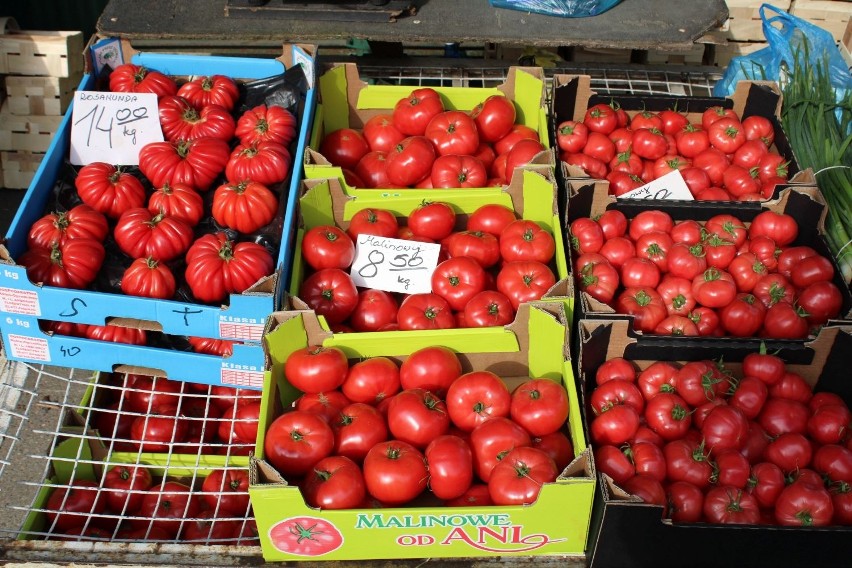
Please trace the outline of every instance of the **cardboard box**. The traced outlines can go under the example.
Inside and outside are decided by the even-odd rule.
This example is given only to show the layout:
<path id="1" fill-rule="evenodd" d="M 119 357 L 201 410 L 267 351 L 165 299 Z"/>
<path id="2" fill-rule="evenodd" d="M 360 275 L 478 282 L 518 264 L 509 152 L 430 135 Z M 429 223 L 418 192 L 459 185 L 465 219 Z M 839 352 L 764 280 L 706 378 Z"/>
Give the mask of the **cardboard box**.
<path id="1" fill-rule="evenodd" d="M 244 345 L 232 361 L 237 370 L 248 370 L 250 365 L 258 374 L 263 370 L 259 346 L 267 316 L 280 306 L 290 269 L 295 206 L 301 175 L 301 161 L 295 160 L 289 188 L 284 194 L 282 230 L 273 274 L 261 280 L 243 294 L 230 294 L 226 305 L 203 305 L 189 301 L 161 300 L 84 290 L 73 290 L 41 285 L 30 281 L 24 268 L 13 261 L 26 250 L 28 228 L 43 215 L 53 193 L 54 184 L 68 155 L 71 113 L 70 109 L 62 120 L 60 127 L 12 224 L 0 251 L 0 311 L 5 316 L 0 330 L 11 355 L 32 362 L 72 363 L 63 357 L 55 340 L 38 333 L 38 319 L 100 325 L 112 323 L 158 330 L 171 335 L 230 339 L 255 343 L 254 356 L 249 356 Z M 286 68 L 284 60 L 292 62 L 307 53 L 296 46 L 286 46 L 280 59 L 237 58 L 137 52 L 126 42 L 118 42 L 113 58 L 121 54 L 129 61 L 179 77 L 220 73 L 240 79 L 264 78 L 282 73 Z M 211 372 L 211 365 L 200 362 L 196 369 L 190 357 L 181 362 L 178 354 L 165 352 L 161 358 L 155 350 L 133 351 L 123 346 L 98 346 L 97 354 L 84 361 L 79 357 L 72 361 L 76 367 L 108 371 L 117 363 L 147 366 L 154 364 L 176 372 L 181 368 L 184 378 L 193 375 L 193 371 Z M 313 115 L 315 89 L 308 89 L 300 105 L 300 134 L 294 145 L 296 156 L 303 154 Z M 216 374 L 199 377 L 199 382 L 218 383 L 220 369 L 226 371 L 220 359 L 212 365 Z M 96 77 L 90 73 L 81 81 L 80 90 L 96 89 Z M 65 350 L 84 349 L 83 341 L 69 338 L 62 341 L 75 341 L 74 345 L 62 344 Z M 17 341 L 21 348 L 12 347 Z"/>
<path id="2" fill-rule="evenodd" d="M 248 467 L 248 453 L 256 451 L 255 440 L 250 443 L 229 443 L 221 440 L 216 432 L 225 421 L 234 422 L 234 418 L 224 415 L 237 404 L 232 393 L 215 390 L 210 386 L 201 387 L 185 385 L 180 392 L 156 395 L 157 400 L 175 402 L 177 414 L 202 441 L 171 444 L 168 452 L 144 452 L 134 447 L 133 441 L 114 429 L 114 423 L 149 416 L 147 411 L 133 408 L 133 399 L 145 401 L 151 391 L 134 386 L 129 382 L 136 378 L 123 373 L 94 373 L 78 406 L 67 407 L 62 432 L 72 432 L 104 449 L 109 461 L 121 463 L 142 463 L 163 467 L 198 467 L 208 469 L 226 467 Z M 260 403 L 261 395 L 257 390 L 239 394 L 244 400 Z M 103 423 L 109 424 L 108 430 L 103 431 L 98 428 Z M 154 386 L 161 385 L 161 377 Z M 242 419 L 243 424 L 248 424 L 248 420 Z"/>
<path id="3" fill-rule="evenodd" d="M 668 95 L 610 95 L 591 90 L 591 78 L 584 75 L 554 75 L 551 102 L 551 118 L 555 132 L 557 125 L 566 120 L 582 121 L 587 109 L 596 104 L 617 101 L 631 117 L 644 110 L 657 112 L 674 107 L 685 113 L 690 122 L 700 124 L 702 112 L 711 107 L 720 106 L 733 109 L 742 119 L 754 115 L 766 117 L 773 123 L 775 134 L 773 150 L 785 157 L 789 162 L 790 183 L 815 184 L 813 173 L 808 169 L 801 172 L 780 120 L 782 97 L 780 89 L 775 82 L 744 81 L 740 83 L 732 96 L 727 98 L 705 97 L 683 97 Z M 569 165 L 566 174 L 569 179 L 590 177 L 578 168 Z"/>
<path id="4" fill-rule="evenodd" d="M 566 227 L 577 218 L 597 216 L 607 209 L 619 209 L 630 219 L 643 210 L 658 209 L 669 213 L 675 221 L 689 219 L 703 222 L 715 215 L 724 213 L 738 216 L 747 227 L 753 218 L 762 211 L 768 210 L 793 216 L 798 223 L 799 231 L 797 238 L 791 246 L 808 245 L 833 262 L 835 268 L 835 276 L 833 280 L 843 295 L 843 304 L 837 320 L 849 319 L 852 314 L 852 295 L 824 238 L 823 220 L 826 213 L 825 201 L 816 187 L 790 185 L 781 190 L 775 200 L 762 202 L 757 209 L 751 204 L 720 202 L 649 201 L 643 200 L 617 200 L 608 194 L 606 182 L 585 183 L 572 181 L 569 187 L 570 194 L 567 210 Z M 621 314 L 616 315 L 612 307 L 597 300 L 578 289 L 577 311 L 585 318 L 621 318 L 632 320 L 632 316 Z M 790 341 L 755 338 L 714 338 L 713 341 L 735 344 L 742 343 L 757 351 L 761 342 L 765 342 L 770 350 L 785 345 Z M 655 340 L 664 339 L 678 345 L 706 342 L 708 338 L 666 337 L 638 334 L 644 340 Z M 806 340 L 791 340 L 801 345 Z"/>
<path id="5" fill-rule="evenodd" d="M 77 31 L 42 31 L 7 29 L 0 36 L 0 73 L 16 75 L 37 75 L 59 77 L 69 77 L 80 73 L 84 66 L 83 50 L 84 46 L 83 32 Z"/>
<path id="6" fill-rule="evenodd" d="M 516 334 L 520 349 L 502 353 L 458 353 L 464 370 L 490 369 L 512 385 L 531 376 L 543 376 L 563 382 L 571 402 L 569 429 L 576 457 L 555 482 L 544 485 L 537 503 L 526 506 L 496 506 L 484 508 L 445 508 L 427 498 L 404 507 L 383 509 L 319 510 L 307 506 L 298 488 L 284 479 L 264 460 L 262 451 L 250 466 L 251 484 L 249 489 L 257 520 L 264 557 L 266 561 L 305 560 L 343 560 L 528 556 L 539 555 L 582 557 L 585 551 L 589 509 L 594 488 L 594 473 L 579 420 L 580 416 L 566 340 L 567 326 L 561 304 L 540 303 L 525 307 L 515 323 L 507 327 L 506 332 Z M 321 341 L 324 332 L 306 317 L 312 312 L 282 312 L 273 315 L 266 339 L 270 366 L 265 383 L 258 446 L 261 451 L 266 429 L 276 417 L 278 408 L 287 408 L 298 394 L 283 376 L 283 363 L 292 351 Z M 286 526 L 305 517 L 329 523 L 342 533 L 343 541 L 338 548 L 320 556 L 306 557 L 288 553 L 274 545 L 269 533 L 276 527 Z M 388 349 L 384 353 L 398 361 L 411 352 Z"/>
<path id="7" fill-rule="evenodd" d="M 356 64 L 335 64 L 318 78 L 319 93 L 309 147 L 305 155 L 304 169 L 306 178 L 337 178 L 344 184 L 347 194 L 359 196 L 378 196 L 392 194 L 396 190 L 380 189 L 357 189 L 346 186 L 341 169 L 332 165 L 318 150 L 322 139 L 325 135 L 341 128 L 361 129 L 366 121 L 375 115 L 391 113 L 396 103 L 410 94 L 413 86 L 369 85 L 360 78 Z M 514 67 L 509 67 L 506 82 L 494 88 L 450 87 L 433 87 L 441 95 L 446 109 L 469 111 L 490 95 L 503 95 L 514 101 L 517 113 L 516 122 L 531 127 L 539 133 L 539 138 L 545 148 L 549 148 L 545 83 L 544 73 L 541 68 Z M 537 155 L 531 163 L 548 165 L 553 163 L 552 153 L 548 151 Z M 468 194 L 470 190 L 456 190 L 442 189 L 441 193 Z M 423 196 L 432 196 L 431 191 L 415 190 L 404 188 L 405 192 L 416 192 Z"/>
<path id="8" fill-rule="evenodd" d="M 603 475 L 597 486 L 590 533 L 588 558 L 592 568 L 604 567 L 651 566 L 661 568 L 682 567 L 688 557 L 688 565 L 697 567 L 748 566 L 753 568 L 798 567 L 835 567 L 843 564 L 849 552 L 850 527 L 822 527 L 804 528 L 773 526 L 740 526 L 703 523 L 679 523 L 663 518 L 663 507 L 643 503 L 622 491 Z M 755 349 L 748 345 L 734 342 L 716 347 L 701 345 L 686 346 L 662 343 L 644 345 L 631 337 L 624 321 L 584 321 L 580 322 L 579 382 L 587 394 L 594 385 L 594 371 L 607 359 L 623 356 L 645 369 L 653 360 L 684 361 L 723 358 L 725 365 L 736 373 L 743 358 Z M 825 329 L 815 341 L 783 347 L 777 354 L 787 362 L 789 370 L 801 374 L 819 391 L 835 392 L 852 405 L 852 384 L 849 380 L 849 353 L 852 348 L 852 327 Z"/>
<path id="9" fill-rule="evenodd" d="M 573 308 L 573 287 L 561 232 L 555 196 L 555 181 L 549 168 L 542 166 L 517 170 L 512 184 L 503 189 L 485 189 L 463 196 L 433 193 L 432 199 L 439 199 L 452 205 L 456 211 L 458 227 L 463 226 L 468 215 L 484 204 L 499 203 L 512 208 L 523 218 L 535 221 L 553 234 L 556 246 L 555 254 L 551 266 L 557 281 L 543 298 L 565 303 L 570 322 Z M 301 256 L 301 243 L 305 231 L 317 225 L 337 225 L 345 230 L 354 212 L 367 208 L 385 208 L 404 219 L 423 199 L 409 193 L 377 198 L 346 196 L 337 179 L 305 180 L 305 189 L 300 200 L 300 224 L 297 234 L 290 291 L 290 304 L 297 309 L 309 309 L 298 296 L 299 288 L 309 268 Z M 330 334 L 323 343 L 370 354 L 383 353 L 390 342 L 424 346 L 437 342 L 462 351 L 477 349 L 505 349 L 507 344 L 495 341 L 495 336 L 501 335 L 501 328 L 467 328 L 438 330 Z"/>
<path id="10" fill-rule="evenodd" d="M 65 547 L 70 551 L 79 553 L 82 547 L 91 547 L 91 541 L 97 541 L 97 552 L 107 554 L 114 564 L 117 558 L 128 558 L 134 552 L 127 548 L 130 541 L 118 538 L 119 524 L 132 518 L 135 525 L 144 530 L 151 526 L 151 519 L 118 511 L 99 515 L 82 511 L 79 516 L 79 527 L 86 529 L 100 527 L 110 536 L 82 537 L 80 542 L 63 542 L 47 515 L 46 511 L 54 511 L 47 503 L 52 492 L 77 481 L 89 481 L 100 482 L 105 472 L 118 465 L 139 465 L 151 472 L 155 489 L 162 480 L 178 481 L 190 486 L 198 499 L 203 500 L 205 493 L 201 490 L 204 481 L 213 469 L 199 466 L 171 464 L 154 465 L 146 462 L 125 462 L 106 457 L 104 449 L 90 439 L 75 437 L 67 437 L 52 448 L 49 469 L 45 479 L 41 481 L 33 504 L 18 533 L 18 540 L 52 540 L 53 554 Z M 241 537 L 239 545 L 214 539 L 192 543 L 172 544 L 171 555 L 181 553 L 187 556 L 195 556 L 208 549 L 206 545 L 215 545 L 228 548 L 220 549 L 220 554 L 239 553 L 245 546 L 257 546 L 257 538 Z M 236 522 L 241 528 L 254 520 L 250 509 L 240 515 L 232 515 L 223 511 L 213 511 L 213 518 L 219 521 Z M 108 490 L 101 485 L 96 490 L 99 503 L 106 499 Z M 181 532 L 194 520 L 188 516 L 180 527 Z M 90 549 L 88 556 L 93 559 L 97 557 Z M 110 522 L 115 523 L 115 529 L 107 527 Z M 152 550 L 138 550 L 150 555 Z M 230 469 L 247 469 L 231 465 Z"/>

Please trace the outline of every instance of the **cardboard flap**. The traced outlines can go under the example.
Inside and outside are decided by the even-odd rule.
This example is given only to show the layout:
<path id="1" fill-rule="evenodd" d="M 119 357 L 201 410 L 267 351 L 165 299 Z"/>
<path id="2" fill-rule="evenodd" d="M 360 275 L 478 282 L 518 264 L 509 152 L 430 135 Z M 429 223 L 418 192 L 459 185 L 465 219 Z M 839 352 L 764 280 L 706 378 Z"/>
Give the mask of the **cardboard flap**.
<path id="1" fill-rule="evenodd" d="M 539 67 L 523 67 L 511 66 L 508 71 L 506 82 L 497 88 L 506 95 L 514 97 L 517 114 L 515 122 L 527 125 L 539 123 L 539 116 L 528 117 L 524 113 L 524 108 L 530 108 L 541 109 L 545 104 L 545 98 L 546 94 L 544 89 L 545 79 L 543 69 Z"/>

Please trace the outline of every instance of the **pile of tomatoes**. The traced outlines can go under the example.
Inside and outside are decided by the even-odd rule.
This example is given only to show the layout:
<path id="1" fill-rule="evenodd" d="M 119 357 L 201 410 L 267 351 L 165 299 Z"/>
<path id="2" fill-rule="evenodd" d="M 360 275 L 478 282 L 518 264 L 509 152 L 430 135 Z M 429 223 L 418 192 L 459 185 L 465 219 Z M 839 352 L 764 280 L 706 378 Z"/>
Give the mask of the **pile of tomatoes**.
<path id="1" fill-rule="evenodd" d="M 691 123 L 687 115 L 671 108 L 657 113 L 645 110 L 631 116 L 614 101 L 610 104 L 599 103 L 588 108 L 582 121 L 566 120 L 557 125 L 556 139 L 562 161 L 581 168 L 591 177 L 610 181 L 610 194 L 619 196 L 675 170 L 679 170 L 694 198 L 698 200 L 762 200 L 771 198 L 776 186 L 787 182 L 788 164 L 773 147 L 775 133 L 772 121 L 763 116 L 751 115 L 742 120 L 733 110 L 718 106 L 710 107 L 702 113 L 700 123 Z"/>
<path id="2" fill-rule="evenodd" d="M 251 517 L 248 489 L 249 478 L 247 469 L 229 468 L 214 469 L 199 483 L 200 489 L 194 490 L 185 480 L 164 478 L 155 481 L 147 465 L 113 465 L 99 481 L 78 479 L 54 489 L 48 497 L 45 506 L 49 539 L 75 540 L 80 537 L 108 540 L 151 541 L 179 541 L 226 545 L 258 545 L 256 522 Z"/>
<path id="3" fill-rule="evenodd" d="M 624 489 L 648 502 L 662 506 L 674 521 L 801 526 L 852 525 L 852 413 L 843 399 L 832 392 L 815 392 L 802 376 L 789 370 L 780 357 L 760 352 L 747 355 L 742 363 L 741 375 L 736 376 L 718 362 L 703 360 L 678 364 L 662 361 L 653 362 L 641 370 L 623 358 L 613 358 L 596 369 L 596 385 L 589 398 L 590 431 L 597 467 Z"/>
<path id="4" fill-rule="evenodd" d="M 218 385 L 214 386 L 175 381 L 161 377 L 133 374 L 104 374 L 96 387 L 93 406 L 89 418 L 89 425 L 97 430 L 102 441 L 114 451 L 131 452 L 247 456 L 255 447 L 261 403 L 261 392 Z"/>
<path id="5" fill-rule="evenodd" d="M 414 89 L 408 96 L 398 101 L 391 112 L 379 114 L 367 120 L 362 129 L 344 128 L 327 133 L 320 142 L 319 152 L 332 164 L 342 168 L 348 185 L 363 188 L 455 188 L 503 186 L 509 181 L 515 168 L 525 164 L 545 149 L 536 130 L 516 122 L 516 110 L 513 100 L 501 95 L 489 96 L 469 112 L 446 109 L 440 94 L 430 87 Z"/>
<path id="6" fill-rule="evenodd" d="M 277 417 L 266 432 L 264 456 L 289 482 L 299 485 L 309 506 L 332 509 L 403 505 L 428 492 L 447 506 L 498 505 L 534 503 L 543 483 L 554 482 L 573 457 L 572 445 L 565 432 L 569 409 L 567 390 L 558 382 L 544 378 L 522 380 L 511 392 L 504 379 L 489 371 L 462 372 L 462 365 L 453 351 L 441 346 L 426 347 L 411 354 L 400 364 L 387 357 L 371 357 L 351 364 L 340 349 L 310 346 L 294 351 L 285 361 L 284 372 L 288 382 L 304 393 L 287 412 Z"/>
<path id="7" fill-rule="evenodd" d="M 166 299 L 174 297 L 181 274 L 197 302 L 219 303 L 232 293 L 240 293 L 274 271 L 274 260 L 268 249 L 247 237 L 269 225 L 278 213 L 280 199 L 277 186 L 290 176 L 292 161 L 288 147 L 297 135 L 297 118 L 285 107 L 260 105 L 235 118 L 233 114 L 239 97 L 239 87 L 231 78 L 220 75 L 199 77 L 179 85 L 169 76 L 131 64 L 120 65 L 110 74 L 110 91 L 157 93 L 159 118 L 166 141 L 147 144 L 139 152 L 139 171 L 145 179 L 128 170 L 98 161 L 81 167 L 74 182 L 80 203 L 67 211 L 50 212 L 35 223 L 28 234 L 28 249 L 19 259 L 32 281 L 66 288 L 85 288 L 94 282 L 107 256 L 105 251 L 116 247 L 122 254 L 109 261 L 126 267 L 119 282 L 123 294 Z"/>
<path id="8" fill-rule="evenodd" d="M 572 245 L 577 254 L 574 272 L 579 288 L 601 302 L 611 305 L 617 312 L 634 316 L 634 327 L 642 332 L 670 335 L 760 337 L 787 339 L 805 338 L 817 327 L 838 316 L 843 304 L 843 294 L 832 281 L 836 272 L 833 263 L 808 245 L 793 246 L 800 228 L 790 214 L 764 210 L 748 224 L 731 214 L 718 214 L 702 224 L 692 220 L 674 221 L 666 212 L 654 209 L 642 211 L 629 221 L 621 211 L 612 208 L 595 219 L 579 218 L 570 224 Z"/>
<path id="9" fill-rule="evenodd" d="M 403 227 L 391 212 L 381 209 L 363 209 L 354 214 L 346 231 L 334 226 L 316 226 L 305 232 L 301 250 L 304 260 L 314 271 L 305 278 L 299 289 L 299 298 L 328 321 L 335 331 L 384 331 L 499 326 L 511 323 L 520 304 L 540 299 L 556 282 L 556 276 L 550 266 L 556 247 L 553 234 L 533 220 L 518 219 L 512 209 L 498 204 L 483 205 L 467 217 L 464 231 L 456 231 L 456 214 L 452 205 L 444 202 L 424 202 L 412 211 Z M 360 234 L 442 244 L 440 261 L 431 277 L 431 293 L 406 294 L 400 302 L 396 295 L 381 290 L 366 288 L 359 290 L 348 272 L 355 256 L 355 241 Z"/>

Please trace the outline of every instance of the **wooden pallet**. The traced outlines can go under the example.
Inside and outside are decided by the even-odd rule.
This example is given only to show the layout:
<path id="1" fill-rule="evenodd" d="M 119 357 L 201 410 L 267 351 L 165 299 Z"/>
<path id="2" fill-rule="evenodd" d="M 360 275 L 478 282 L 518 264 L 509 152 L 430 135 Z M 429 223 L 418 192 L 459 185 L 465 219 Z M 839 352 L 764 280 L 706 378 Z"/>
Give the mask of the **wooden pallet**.
<path id="1" fill-rule="evenodd" d="M 65 77 L 78 76 L 83 70 L 84 61 L 83 56 L 84 43 L 82 31 L 25 31 L 7 30 L 0 38 L 0 73 L 15 75 L 27 75 Z"/>
<path id="2" fill-rule="evenodd" d="M 0 178 L 3 187 L 11 189 L 27 189 L 32 181 L 37 170 L 45 154 L 44 153 L 22 152 L 0 152 Z"/>
<path id="3" fill-rule="evenodd" d="M 8 111 L 15 115 L 50 115 L 55 116 L 64 114 L 73 98 L 74 91 L 83 75 L 79 74 L 73 77 L 42 77 L 20 76 L 6 76 L 6 82 L 5 93 L 8 98 Z"/>
<path id="4" fill-rule="evenodd" d="M 729 18 L 720 29 L 726 40 L 739 42 L 765 41 L 759 10 L 762 1 L 748 0 L 727 0 Z M 791 0 L 773 0 L 770 4 L 783 11 L 789 11 L 792 4 Z"/>
<path id="5" fill-rule="evenodd" d="M 9 151 L 46 152 L 54 136 L 58 130 L 63 116 L 15 115 L 8 111 L 8 101 L 5 101 L 0 112 L 0 150 Z"/>
<path id="6" fill-rule="evenodd" d="M 727 67 L 733 58 L 750 54 L 768 46 L 767 42 L 729 42 L 724 44 L 719 44 L 715 46 L 715 56 L 713 64 L 721 68 Z"/>

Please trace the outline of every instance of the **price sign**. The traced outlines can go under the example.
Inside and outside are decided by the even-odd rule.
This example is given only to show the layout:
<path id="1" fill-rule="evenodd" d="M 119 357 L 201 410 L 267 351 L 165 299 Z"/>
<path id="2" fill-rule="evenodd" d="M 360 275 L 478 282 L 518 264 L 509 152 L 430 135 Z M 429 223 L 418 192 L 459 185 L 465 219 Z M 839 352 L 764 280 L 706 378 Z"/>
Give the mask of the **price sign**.
<path id="1" fill-rule="evenodd" d="M 157 95 L 150 93 L 119 93 L 84 91 L 77 91 L 74 98 L 71 127 L 70 162 L 75 165 L 85 165 L 97 161 L 120 165 L 138 165 L 139 150 L 148 143 L 164 140 L 158 117 Z"/>
<path id="2" fill-rule="evenodd" d="M 357 286 L 410 294 L 431 292 L 431 277 L 437 265 L 440 248 L 439 244 L 365 235 L 358 235 L 356 242 L 356 251 L 350 274 Z"/>
<path id="3" fill-rule="evenodd" d="M 649 183 L 628 192 L 619 196 L 618 199 L 681 200 L 695 200 L 692 195 L 681 174 L 677 169 Z"/>

